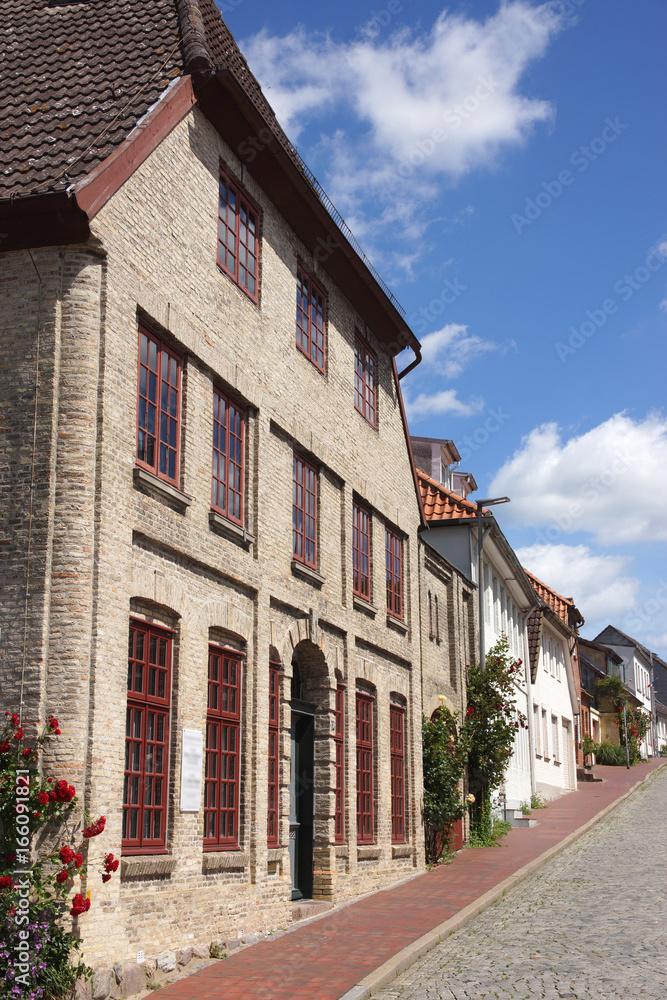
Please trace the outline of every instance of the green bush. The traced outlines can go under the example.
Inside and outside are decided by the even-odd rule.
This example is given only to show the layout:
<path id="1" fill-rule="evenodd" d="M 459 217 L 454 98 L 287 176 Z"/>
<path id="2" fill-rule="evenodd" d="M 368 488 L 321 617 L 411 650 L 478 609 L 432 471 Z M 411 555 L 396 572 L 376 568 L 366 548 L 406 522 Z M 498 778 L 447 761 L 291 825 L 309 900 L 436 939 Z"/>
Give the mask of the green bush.
<path id="1" fill-rule="evenodd" d="M 601 765 L 614 766 L 626 766 L 626 757 L 625 748 L 614 744 L 602 743 L 597 746 L 596 755 L 597 763 Z"/>

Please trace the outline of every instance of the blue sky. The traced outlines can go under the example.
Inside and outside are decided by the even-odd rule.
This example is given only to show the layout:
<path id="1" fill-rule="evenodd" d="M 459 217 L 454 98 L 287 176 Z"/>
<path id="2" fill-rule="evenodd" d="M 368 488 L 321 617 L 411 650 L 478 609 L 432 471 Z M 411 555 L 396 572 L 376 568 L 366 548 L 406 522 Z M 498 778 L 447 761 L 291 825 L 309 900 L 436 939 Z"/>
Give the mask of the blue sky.
<path id="1" fill-rule="evenodd" d="M 587 620 L 583 633 L 590 638 L 609 621 L 667 655 L 667 415 L 664 402 L 667 317 L 667 214 L 665 210 L 665 120 L 667 7 L 662 0 L 559 0 L 553 3 L 477 0 L 445 6 L 431 0 L 267 4 L 266 0 L 218 0 L 219 7 L 288 133 L 403 306 L 424 347 L 425 362 L 403 381 L 412 433 L 454 439 L 484 496 L 508 494 L 513 502 L 496 511 L 501 526 L 529 569 L 578 603 Z"/>

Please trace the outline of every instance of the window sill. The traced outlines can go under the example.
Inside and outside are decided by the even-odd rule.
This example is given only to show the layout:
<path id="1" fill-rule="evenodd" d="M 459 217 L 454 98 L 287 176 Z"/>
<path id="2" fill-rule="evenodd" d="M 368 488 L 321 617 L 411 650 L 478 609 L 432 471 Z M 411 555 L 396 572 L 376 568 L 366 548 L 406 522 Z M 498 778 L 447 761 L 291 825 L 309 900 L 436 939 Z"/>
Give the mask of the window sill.
<path id="1" fill-rule="evenodd" d="M 349 855 L 349 848 L 347 844 L 339 844 L 334 846 L 334 851 L 335 857 L 340 858 L 347 858 Z"/>
<path id="2" fill-rule="evenodd" d="M 209 527 L 217 533 L 247 548 L 255 542 L 255 536 L 248 533 L 246 529 L 226 518 L 214 510 L 209 510 Z"/>
<path id="3" fill-rule="evenodd" d="M 392 846 L 392 859 L 412 857 L 413 849 L 411 845 L 407 844 L 397 844 Z"/>
<path id="4" fill-rule="evenodd" d="M 270 864 L 270 862 L 280 862 L 282 859 L 284 851 L 284 848 L 280 847 L 274 847 L 268 848 L 267 855 L 267 860 Z"/>
<path id="5" fill-rule="evenodd" d="M 376 860 L 380 858 L 382 851 L 380 847 L 376 845 L 370 845 L 366 846 L 359 846 L 357 849 L 357 860 Z"/>
<path id="6" fill-rule="evenodd" d="M 245 868 L 249 862 L 249 856 L 245 852 L 235 851 L 227 851 L 223 849 L 216 850 L 214 849 L 203 854 L 203 861 L 202 868 L 204 872 L 214 872 L 224 870 L 240 870 Z"/>
<path id="7" fill-rule="evenodd" d="M 408 625 L 402 620 L 388 613 L 387 612 L 386 619 L 387 625 L 393 628 L 402 634 L 407 636 L 408 630 Z"/>
<path id="8" fill-rule="evenodd" d="M 157 494 L 163 499 L 165 499 L 183 513 L 193 503 L 193 498 L 172 485 L 161 479 L 154 474 L 136 465 L 133 470 L 133 478 L 135 487 L 142 488 Z"/>
<path id="9" fill-rule="evenodd" d="M 168 856 L 147 855 L 140 857 L 121 858 L 121 866 L 120 870 L 121 878 L 145 877 L 169 875 L 176 869 L 177 863 L 175 858 Z"/>
<path id="10" fill-rule="evenodd" d="M 301 562 L 292 558 L 291 567 L 292 575 L 299 576 L 315 586 L 322 587 L 325 582 L 325 578 L 312 568 Z"/>
<path id="11" fill-rule="evenodd" d="M 369 601 L 357 595 L 353 595 L 353 605 L 355 609 L 373 617 L 377 614 L 378 608 Z"/>

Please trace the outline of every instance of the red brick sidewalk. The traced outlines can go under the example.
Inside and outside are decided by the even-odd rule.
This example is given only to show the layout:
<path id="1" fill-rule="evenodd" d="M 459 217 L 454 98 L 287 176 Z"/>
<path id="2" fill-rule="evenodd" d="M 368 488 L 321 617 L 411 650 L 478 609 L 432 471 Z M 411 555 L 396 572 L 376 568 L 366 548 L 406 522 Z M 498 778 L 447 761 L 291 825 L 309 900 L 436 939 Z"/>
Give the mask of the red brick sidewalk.
<path id="1" fill-rule="evenodd" d="M 664 762 L 658 760 L 632 768 L 598 767 L 597 772 L 605 782 L 580 785 L 578 791 L 564 796 L 533 815 L 538 821 L 538 827 L 512 830 L 502 841 L 500 847 L 462 851 L 450 865 L 426 873 L 393 889 L 383 890 L 273 940 L 263 941 L 153 994 L 159 1000 L 310 1000 L 336 1000 L 393 955 L 462 909 L 586 823 Z"/>

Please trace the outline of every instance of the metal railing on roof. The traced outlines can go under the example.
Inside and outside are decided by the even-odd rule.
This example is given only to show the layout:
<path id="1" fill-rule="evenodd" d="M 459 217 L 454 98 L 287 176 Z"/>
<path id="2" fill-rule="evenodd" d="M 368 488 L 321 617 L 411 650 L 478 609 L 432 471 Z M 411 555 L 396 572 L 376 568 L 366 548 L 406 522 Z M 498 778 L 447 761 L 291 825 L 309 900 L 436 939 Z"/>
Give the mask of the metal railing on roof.
<path id="1" fill-rule="evenodd" d="M 289 142 L 292 153 L 329 215 L 336 224 L 351 246 L 364 263 L 374 278 L 398 312 L 405 318 L 406 314 L 404 309 L 390 290 L 360 246 L 358 242 L 320 183 L 305 162 L 295 147 Z"/>

